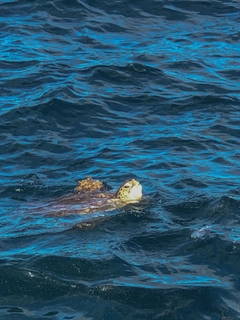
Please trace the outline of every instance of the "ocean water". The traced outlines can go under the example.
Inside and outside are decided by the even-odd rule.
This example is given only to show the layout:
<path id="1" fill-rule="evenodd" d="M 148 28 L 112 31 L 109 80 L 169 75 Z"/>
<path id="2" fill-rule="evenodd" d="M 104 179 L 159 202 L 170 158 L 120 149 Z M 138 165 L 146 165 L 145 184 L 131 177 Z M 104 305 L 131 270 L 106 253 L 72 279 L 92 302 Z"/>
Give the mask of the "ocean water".
<path id="1" fill-rule="evenodd" d="M 0 315 L 2 319 L 100 320 L 173 319 L 240 319 L 240 185 L 240 3 L 236 0 L 199 1 L 195 0 L 139 1 L 54 0 L 50 1 L 2 0 L 0 4 L 0 102 Z M 51 214 L 58 198 L 73 191 L 78 181 L 89 176 L 101 180 L 115 191 L 126 179 L 135 178 L 143 185 L 143 201 L 110 211 L 98 209 L 93 213 L 81 215 L 69 204 L 66 215 Z"/>

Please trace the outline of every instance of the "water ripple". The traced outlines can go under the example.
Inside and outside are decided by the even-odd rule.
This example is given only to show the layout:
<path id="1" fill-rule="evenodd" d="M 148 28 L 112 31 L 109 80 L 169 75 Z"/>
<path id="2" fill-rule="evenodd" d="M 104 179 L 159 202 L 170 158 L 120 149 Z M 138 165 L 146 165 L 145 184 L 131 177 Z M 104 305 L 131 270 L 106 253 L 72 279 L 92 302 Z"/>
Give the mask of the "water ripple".
<path id="1" fill-rule="evenodd" d="M 155 1 L 147 2 L 74 0 L 70 2 L 59 0 L 49 2 L 18 0 L 3 0 L 0 5 L 1 12 L 0 93 L 1 98 L 0 121 L 1 236 L 0 241 L 1 295 L 3 302 L 0 313 L 4 317 L 40 318 L 122 319 L 221 318 L 235 319 L 240 315 L 236 302 L 239 297 L 238 273 L 239 247 L 239 137 L 239 62 L 240 54 L 239 37 L 240 7 L 238 1 Z M 91 215 L 78 215 L 74 206 L 67 206 L 68 216 L 49 215 L 55 211 L 58 197 L 73 191 L 77 181 L 89 175 L 101 180 L 116 190 L 123 181 L 132 177 L 142 182 L 144 197 L 142 202 L 107 212 L 97 211 Z"/>

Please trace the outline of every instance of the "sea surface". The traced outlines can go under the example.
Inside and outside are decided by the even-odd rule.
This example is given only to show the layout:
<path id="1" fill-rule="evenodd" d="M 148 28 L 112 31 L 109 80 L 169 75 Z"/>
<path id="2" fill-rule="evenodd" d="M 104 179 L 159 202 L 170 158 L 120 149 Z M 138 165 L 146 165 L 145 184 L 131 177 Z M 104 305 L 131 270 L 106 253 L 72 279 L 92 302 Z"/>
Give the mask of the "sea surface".
<path id="1" fill-rule="evenodd" d="M 236 0 L 148 0 L 100 0 L 1 0 L 0 5 L 0 303 L 0 319 L 102 320 L 182 319 L 230 320 L 240 319 L 240 83 L 240 2 Z M 125 180 L 133 178 L 143 184 L 143 200 L 109 211 L 98 208 L 92 213 L 82 215 L 76 212 L 76 207 L 67 206 L 64 215 L 55 214 L 58 198 L 72 192 L 78 181 L 89 176 L 102 181 L 114 192 Z"/>

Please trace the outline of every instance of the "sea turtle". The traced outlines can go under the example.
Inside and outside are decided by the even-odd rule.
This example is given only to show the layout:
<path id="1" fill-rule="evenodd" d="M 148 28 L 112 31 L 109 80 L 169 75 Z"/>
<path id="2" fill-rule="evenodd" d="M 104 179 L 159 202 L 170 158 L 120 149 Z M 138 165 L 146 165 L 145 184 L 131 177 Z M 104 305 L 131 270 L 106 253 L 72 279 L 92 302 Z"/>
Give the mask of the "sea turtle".
<path id="1" fill-rule="evenodd" d="M 55 212 L 55 214 L 61 215 L 65 215 L 73 213 L 78 214 L 84 214 L 93 212 L 98 211 L 107 211 L 112 210 L 116 208 L 122 207 L 127 204 L 131 203 L 135 203 L 140 201 L 142 197 L 142 186 L 138 181 L 134 179 L 130 179 L 124 182 L 119 188 L 116 192 L 111 192 L 107 191 L 105 185 L 101 181 L 92 179 L 91 177 L 86 178 L 86 179 L 79 181 L 77 187 L 75 187 L 74 192 L 65 196 L 60 197 L 54 205 L 50 209 L 51 213 Z"/>

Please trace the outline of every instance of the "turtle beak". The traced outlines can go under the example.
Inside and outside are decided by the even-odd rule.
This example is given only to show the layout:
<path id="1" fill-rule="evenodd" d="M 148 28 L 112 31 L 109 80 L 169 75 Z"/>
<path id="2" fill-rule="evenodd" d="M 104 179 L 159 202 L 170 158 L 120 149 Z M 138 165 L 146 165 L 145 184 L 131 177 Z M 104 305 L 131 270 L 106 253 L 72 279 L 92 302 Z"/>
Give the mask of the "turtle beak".
<path id="1" fill-rule="evenodd" d="M 142 187 L 140 183 L 134 179 L 132 179 L 132 184 L 133 186 L 130 192 L 130 198 L 133 200 L 141 200 L 142 196 Z"/>
<path id="2" fill-rule="evenodd" d="M 139 184 L 139 182 L 137 180 L 133 179 L 132 178 L 132 182 L 133 186 L 138 186 Z"/>

